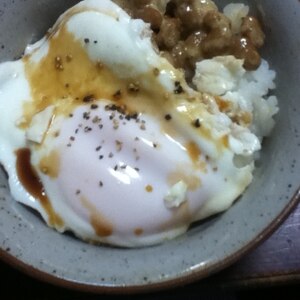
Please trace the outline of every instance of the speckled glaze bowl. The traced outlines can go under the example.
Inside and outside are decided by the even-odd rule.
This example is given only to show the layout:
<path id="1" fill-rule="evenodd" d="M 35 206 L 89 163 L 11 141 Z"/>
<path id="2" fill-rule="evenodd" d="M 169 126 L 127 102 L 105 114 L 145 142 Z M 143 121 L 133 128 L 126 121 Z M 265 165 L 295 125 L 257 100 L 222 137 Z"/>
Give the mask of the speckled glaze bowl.
<path id="1" fill-rule="evenodd" d="M 68 235 L 62 235 L 47 227 L 37 214 L 14 201 L 10 195 L 4 170 L 0 172 L 0 254 L 1 258 L 32 276 L 60 285 L 89 291 L 118 293 L 146 291 L 170 287 L 198 280 L 224 268 L 235 261 L 269 235 L 282 221 L 297 203 L 299 199 L 300 174 L 299 170 L 300 144 L 300 105 L 300 57 L 299 53 L 300 37 L 300 4 L 298 0 L 280 1 L 282 0 L 245 1 L 251 6 L 261 18 L 265 26 L 267 40 L 263 55 L 277 72 L 277 95 L 280 101 L 280 110 L 272 136 L 265 141 L 261 157 L 258 162 L 253 183 L 239 201 L 228 211 L 193 227 L 183 236 L 158 246 L 141 249 L 120 249 L 86 244 Z M 27 44 L 41 37 L 63 11 L 78 2 L 73 0 L 64 1 L 56 0 L 18 0 L 12 1 L 0 0 L 0 61 L 10 60 L 19 57 Z M 222 6 L 230 1 L 215 1 Z"/>

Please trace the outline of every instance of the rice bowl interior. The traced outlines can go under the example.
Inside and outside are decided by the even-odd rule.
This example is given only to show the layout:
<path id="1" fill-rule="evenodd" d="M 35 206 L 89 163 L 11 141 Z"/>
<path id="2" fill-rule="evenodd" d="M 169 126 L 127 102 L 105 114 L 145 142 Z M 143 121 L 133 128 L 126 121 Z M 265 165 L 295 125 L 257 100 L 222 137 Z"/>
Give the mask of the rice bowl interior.
<path id="1" fill-rule="evenodd" d="M 291 186 L 296 188 L 297 175 L 290 180 L 289 175 L 284 178 L 274 171 L 282 169 L 286 172 L 291 171 L 285 167 L 287 163 L 280 154 L 282 150 L 278 150 L 281 143 L 278 138 L 273 136 L 266 141 L 257 167 L 252 185 L 243 196 L 242 201 L 237 202 L 228 212 L 199 226 L 194 227 L 184 236 L 161 246 L 142 250 L 146 261 L 136 261 L 134 252 L 123 250 L 123 254 L 126 258 L 116 258 L 120 250 L 110 250 L 102 247 L 97 253 L 97 247 L 83 245 L 67 236 L 62 237 L 40 225 L 40 220 L 34 217 L 22 207 L 5 201 L 6 206 L 16 210 L 16 214 L 29 226 L 27 230 L 34 230 L 39 237 L 47 237 L 64 243 L 64 247 L 75 250 L 69 255 L 74 259 L 78 256 L 80 249 L 87 247 L 89 254 L 93 254 L 107 272 L 108 276 L 103 276 L 103 282 L 97 274 L 96 268 L 89 269 L 89 278 L 95 277 L 94 283 L 101 281 L 103 286 L 107 285 L 112 277 L 116 285 L 126 282 L 130 286 L 142 285 L 146 282 L 155 283 L 162 281 L 167 282 L 169 278 L 176 279 L 183 265 L 191 271 L 191 265 L 198 269 L 206 269 L 210 262 L 215 262 L 241 248 L 268 224 L 286 205 L 286 199 L 295 190 L 287 187 Z M 272 59 L 268 59 L 278 71 L 279 78 L 276 82 L 280 89 L 277 93 L 279 99 L 283 96 L 281 87 L 286 82 L 285 73 L 286 67 L 280 64 L 277 54 L 273 54 Z M 159 261 L 163 266 L 164 271 L 158 271 L 159 275 L 155 275 L 150 267 L 146 272 L 143 266 L 153 264 L 151 257 L 156 257 L 160 252 Z M 114 275 L 114 270 L 127 267 L 129 260 L 130 269 L 135 275 L 133 280 L 129 280 L 124 274 L 119 277 Z M 62 258 L 55 257 L 51 264 L 56 265 L 55 270 L 67 278 L 72 277 L 72 272 L 56 266 L 62 265 Z M 269 58 L 268 50 L 276 45 L 277 39 L 267 31 L 267 44 L 264 57 Z M 279 125 L 273 130 L 283 138 L 286 134 L 284 120 L 279 116 L 277 121 Z M 87 282 L 83 271 L 88 257 L 84 255 L 84 263 L 78 268 L 81 270 L 78 281 Z M 294 129 L 294 112 L 286 107 L 281 108 L 282 114 L 289 115 Z M 115 267 L 110 271 L 108 266 L 100 257 L 106 257 L 108 262 L 113 256 L 116 261 Z M 36 257 L 34 265 L 39 265 L 38 269 L 49 270 L 49 262 L 40 265 L 41 258 Z M 49 253 L 53 252 L 55 248 L 49 248 L 42 242 L 39 248 Z M 195 249 L 200 247 L 202 249 L 201 253 L 192 251 L 192 255 L 186 257 L 187 249 Z M 285 153 L 292 153 L 293 142 L 289 144 L 285 143 Z M 21 249 L 25 261 L 28 261 L 27 246 Z M 251 196 L 258 188 L 261 192 L 260 200 Z M 270 107 L 276 112 L 276 102 L 270 99 Z M 262 122 L 260 128 L 267 129 L 273 125 Z M 272 84 L 264 75 L 259 75 L 266 78 L 266 86 L 271 88 Z M 14 236 L 19 233 L 14 233 L 8 229 L 6 236 Z M 246 84 L 234 88 L 247 90 Z M 14 256 L 19 250 L 11 246 Z M 293 87 L 283 94 L 289 96 Z M 272 207 L 271 212 L 264 209 L 265 206 Z M 279 199 L 275 204 L 271 200 L 275 197 Z M 272 180 L 264 174 L 273 174 Z M 262 210 L 265 218 L 259 217 Z M 280 31 L 274 22 L 272 26 Z M 251 218 L 255 218 L 255 224 L 252 224 Z M 234 226 L 234 224 L 244 224 L 244 226 Z M 165 261 L 164 257 L 169 257 L 169 262 Z M 289 69 L 297 68 L 291 64 Z M 168 278 L 164 278 L 163 274 L 168 274 Z M 266 72 L 266 67 L 259 72 Z M 176 252 L 172 252 L 175 246 L 177 248 Z M 268 28 L 268 20 L 266 20 L 266 28 Z M 268 189 L 260 188 L 267 185 Z M 265 8 L 270 8 L 268 2 Z M 202 64 L 201 68 L 208 68 Z M 221 251 L 215 250 L 222 247 Z M 286 9 L 292 9 L 289 5 Z M 4 196 L 9 192 L 5 191 Z M 141 283 L 140 278 L 144 278 Z M 200 267 L 199 262 L 202 262 Z"/>

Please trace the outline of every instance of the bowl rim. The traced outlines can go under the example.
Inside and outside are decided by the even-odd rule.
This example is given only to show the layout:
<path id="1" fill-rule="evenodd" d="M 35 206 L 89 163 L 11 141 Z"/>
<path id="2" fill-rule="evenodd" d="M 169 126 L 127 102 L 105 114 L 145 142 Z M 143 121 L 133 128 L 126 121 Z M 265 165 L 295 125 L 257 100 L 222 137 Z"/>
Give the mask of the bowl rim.
<path id="1" fill-rule="evenodd" d="M 126 294 L 134 294 L 160 291 L 182 286 L 208 277 L 230 266 L 252 250 L 268 238 L 285 220 L 300 202 L 300 186 L 290 200 L 279 214 L 271 222 L 268 226 L 259 233 L 254 238 L 241 248 L 221 260 L 213 262 L 203 269 L 199 267 L 188 271 L 178 277 L 165 279 L 158 282 L 148 283 L 139 285 L 113 286 L 97 285 L 73 281 L 72 280 L 57 276 L 52 273 L 48 273 L 22 261 L 6 251 L 0 248 L 0 259 L 12 267 L 33 278 L 38 280 L 58 287 L 62 287 L 70 290 L 74 290 L 91 293 L 102 294 L 113 294 L 117 295 Z"/>

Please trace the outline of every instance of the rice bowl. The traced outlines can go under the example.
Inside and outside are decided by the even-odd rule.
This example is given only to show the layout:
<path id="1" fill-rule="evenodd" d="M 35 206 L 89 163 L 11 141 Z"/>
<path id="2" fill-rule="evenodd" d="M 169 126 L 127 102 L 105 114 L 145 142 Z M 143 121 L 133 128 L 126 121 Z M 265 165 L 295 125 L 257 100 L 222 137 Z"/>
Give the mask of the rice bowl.
<path id="1" fill-rule="evenodd" d="M 207 225 L 193 228 L 183 237 L 167 243 L 163 246 L 143 250 L 143 255 L 147 259 L 142 263 L 134 260 L 134 252 L 123 250 L 126 260 L 114 258 L 118 267 L 110 272 L 108 265 L 101 266 L 108 272 L 103 281 L 97 275 L 96 270 L 89 269 L 89 276 L 95 278 L 94 283 L 103 282 L 102 288 L 108 284 L 109 278 L 113 278 L 116 286 L 120 286 L 122 282 L 131 287 L 144 286 L 153 287 L 157 284 L 161 287 L 181 277 L 181 266 L 185 265 L 189 275 L 184 277 L 188 281 L 194 278 L 190 268 L 192 265 L 197 269 L 197 278 L 202 277 L 204 273 L 207 274 L 207 270 L 211 270 L 209 262 L 216 266 L 215 262 L 221 258 L 230 256 L 230 262 L 233 258 L 232 253 L 239 249 L 246 249 L 247 241 L 251 240 L 267 226 L 287 205 L 286 197 L 290 197 L 294 190 L 288 186 L 296 187 L 298 179 L 295 175 L 291 178 L 287 176 L 276 175 L 275 170 L 279 170 L 283 167 L 286 173 L 289 169 L 283 166 L 288 162 L 281 159 L 278 145 L 283 143 L 273 136 L 265 143 L 255 175 L 254 181 L 243 197 L 241 201 L 237 202 L 227 213 L 215 219 L 208 221 Z M 20 206 L 13 206 L 19 217 L 35 228 L 36 235 L 42 237 L 48 236 L 52 240 L 61 240 L 66 247 L 74 249 L 73 253 L 68 254 L 75 259 L 82 244 L 66 236 L 61 237 L 39 225 L 39 219 L 34 217 Z M 286 82 L 283 75 L 286 69 L 275 54 L 270 61 L 276 68 L 279 77 L 277 94 L 280 100 L 283 95 L 288 95 L 292 91 L 282 94 L 282 82 Z M 129 283 L 123 274 L 119 278 L 112 274 L 116 270 L 125 267 L 127 261 L 136 266 L 131 269 L 136 275 L 134 280 Z M 103 248 L 97 255 L 96 247 L 88 246 L 89 255 L 93 254 L 95 258 L 105 257 L 109 260 L 111 256 L 119 255 L 119 249 L 110 251 Z M 143 266 L 155 265 L 150 256 L 158 256 L 164 270 L 159 271 L 158 277 L 149 268 L 145 273 Z M 279 117 L 278 125 L 275 129 L 282 139 L 285 131 L 282 118 Z M 276 103 L 271 98 L 265 114 L 272 114 L 276 109 Z M 285 143 L 284 153 L 292 158 L 293 141 L 289 144 Z M 71 278 L 72 274 L 58 266 L 55 270 L 65 278 Z M 39 269 L 49 270 L 49 261 L 41 267 L 39 258 L 35 258 L 35 265 Z M 258 217 L 266 205 L 273 211 L 264 214 L 268 217 L 262 219 Z M 242 224 L 246 218 L 250 231 L 231 224 L 232 220 L 236 224 Z M 293 128 L 297 128 L 294 118 L 294 112 L 288 111 Z M 262 201 L 256 200 L 252 196 L 259 189 Z M 23 261 L 28 261 L 26 246 L 22 250 Z M 15 257 L 18 251 L 13 244 L 9 244 L 11 251 Z M 185 252 L 201 246 L 201 253 Z M 267 32 L 267 36 L 271 36 L 268 47 L 277 40 Z M 59 266 L 58 258 L 53 258 L 51 265 Z M 78 275 L 77 281 L 86 282 L 83 275 Z M 85 262 L 79 269 L 83 271 L 88 258 L 84 255 Z M 15 236 L 8 227 L 6 236 Z M 271 187 L 267 190 L 261 190 L 260 185 Z M 40 243 L 39 248 L 43 253 L 46 248 Z M 268 126 L 261 126 L 258 130 L 268 130 Z M 198 274 L 199 269 L 206 270 L 202 275 Z M 269 163 L 267 157 L 272 157 L 273 164 Z M 275 197 L 279 199 L 275 204 L 271 199 Z M 291 64 L 288 69 L 292 70 L 297 68 Z M 280 107 L 284 114 L 289 109 Z M 7 220 L 6 213 L 4 219 L 6 224 L 11 224 Z M 169 263 L 163 258 L 172 257 Z M 274 176 L 268 180 L 266 173 Z M 10 207 L 10 202 L 4 202 L 6 207 Z M 146 278 L 141 284 L 139 278 Z M 264 57 L 269 57 L 266 49 Z M 255 225 L 250 221 L 255 217 Z M 176 246 L 176 254 L 171 254 Z M 48 253 L 54 251 L 54 249 L 47 249 Z M 168 274 L 168 278 L 164 278 L 163 274 Z M 203 261 L 202 268 L 198 263 Z M 269 82 L 265 86 L 272 86 Z M 217 247 L 213 246 L 216 240 Z M 274 28 L 276 23 L 271 23 Z M 276 32 L 281 32 L 278 27 Z M 287 10 L 293 6 L 287 6 Z M 261 116 L 256 116 L 260 120 Z M 218 248 L 223 250 L 218 252 Z"/>

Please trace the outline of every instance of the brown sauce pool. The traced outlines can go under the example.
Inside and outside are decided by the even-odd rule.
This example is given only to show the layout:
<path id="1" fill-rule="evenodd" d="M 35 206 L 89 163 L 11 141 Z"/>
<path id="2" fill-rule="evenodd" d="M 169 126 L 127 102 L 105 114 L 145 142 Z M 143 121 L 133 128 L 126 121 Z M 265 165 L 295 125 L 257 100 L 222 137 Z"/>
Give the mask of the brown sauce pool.
<path id="1" fill-rule="evenodd" d="M 21 183 L 30 194 L 39 201 L 41 205 L 46 212 L 48 216 L 48 224 L 53 227 L 63 227 L 64 223 L 60 216 L 55 212 L 46 194 L 42 183 L 37 173 L 33 168 L 30 161 L 31 153 L 30 149 L 26 148 L 22 148 L 16 151 L 17 160 L 16 161 L 16 168 L 18 177 Z"/>

